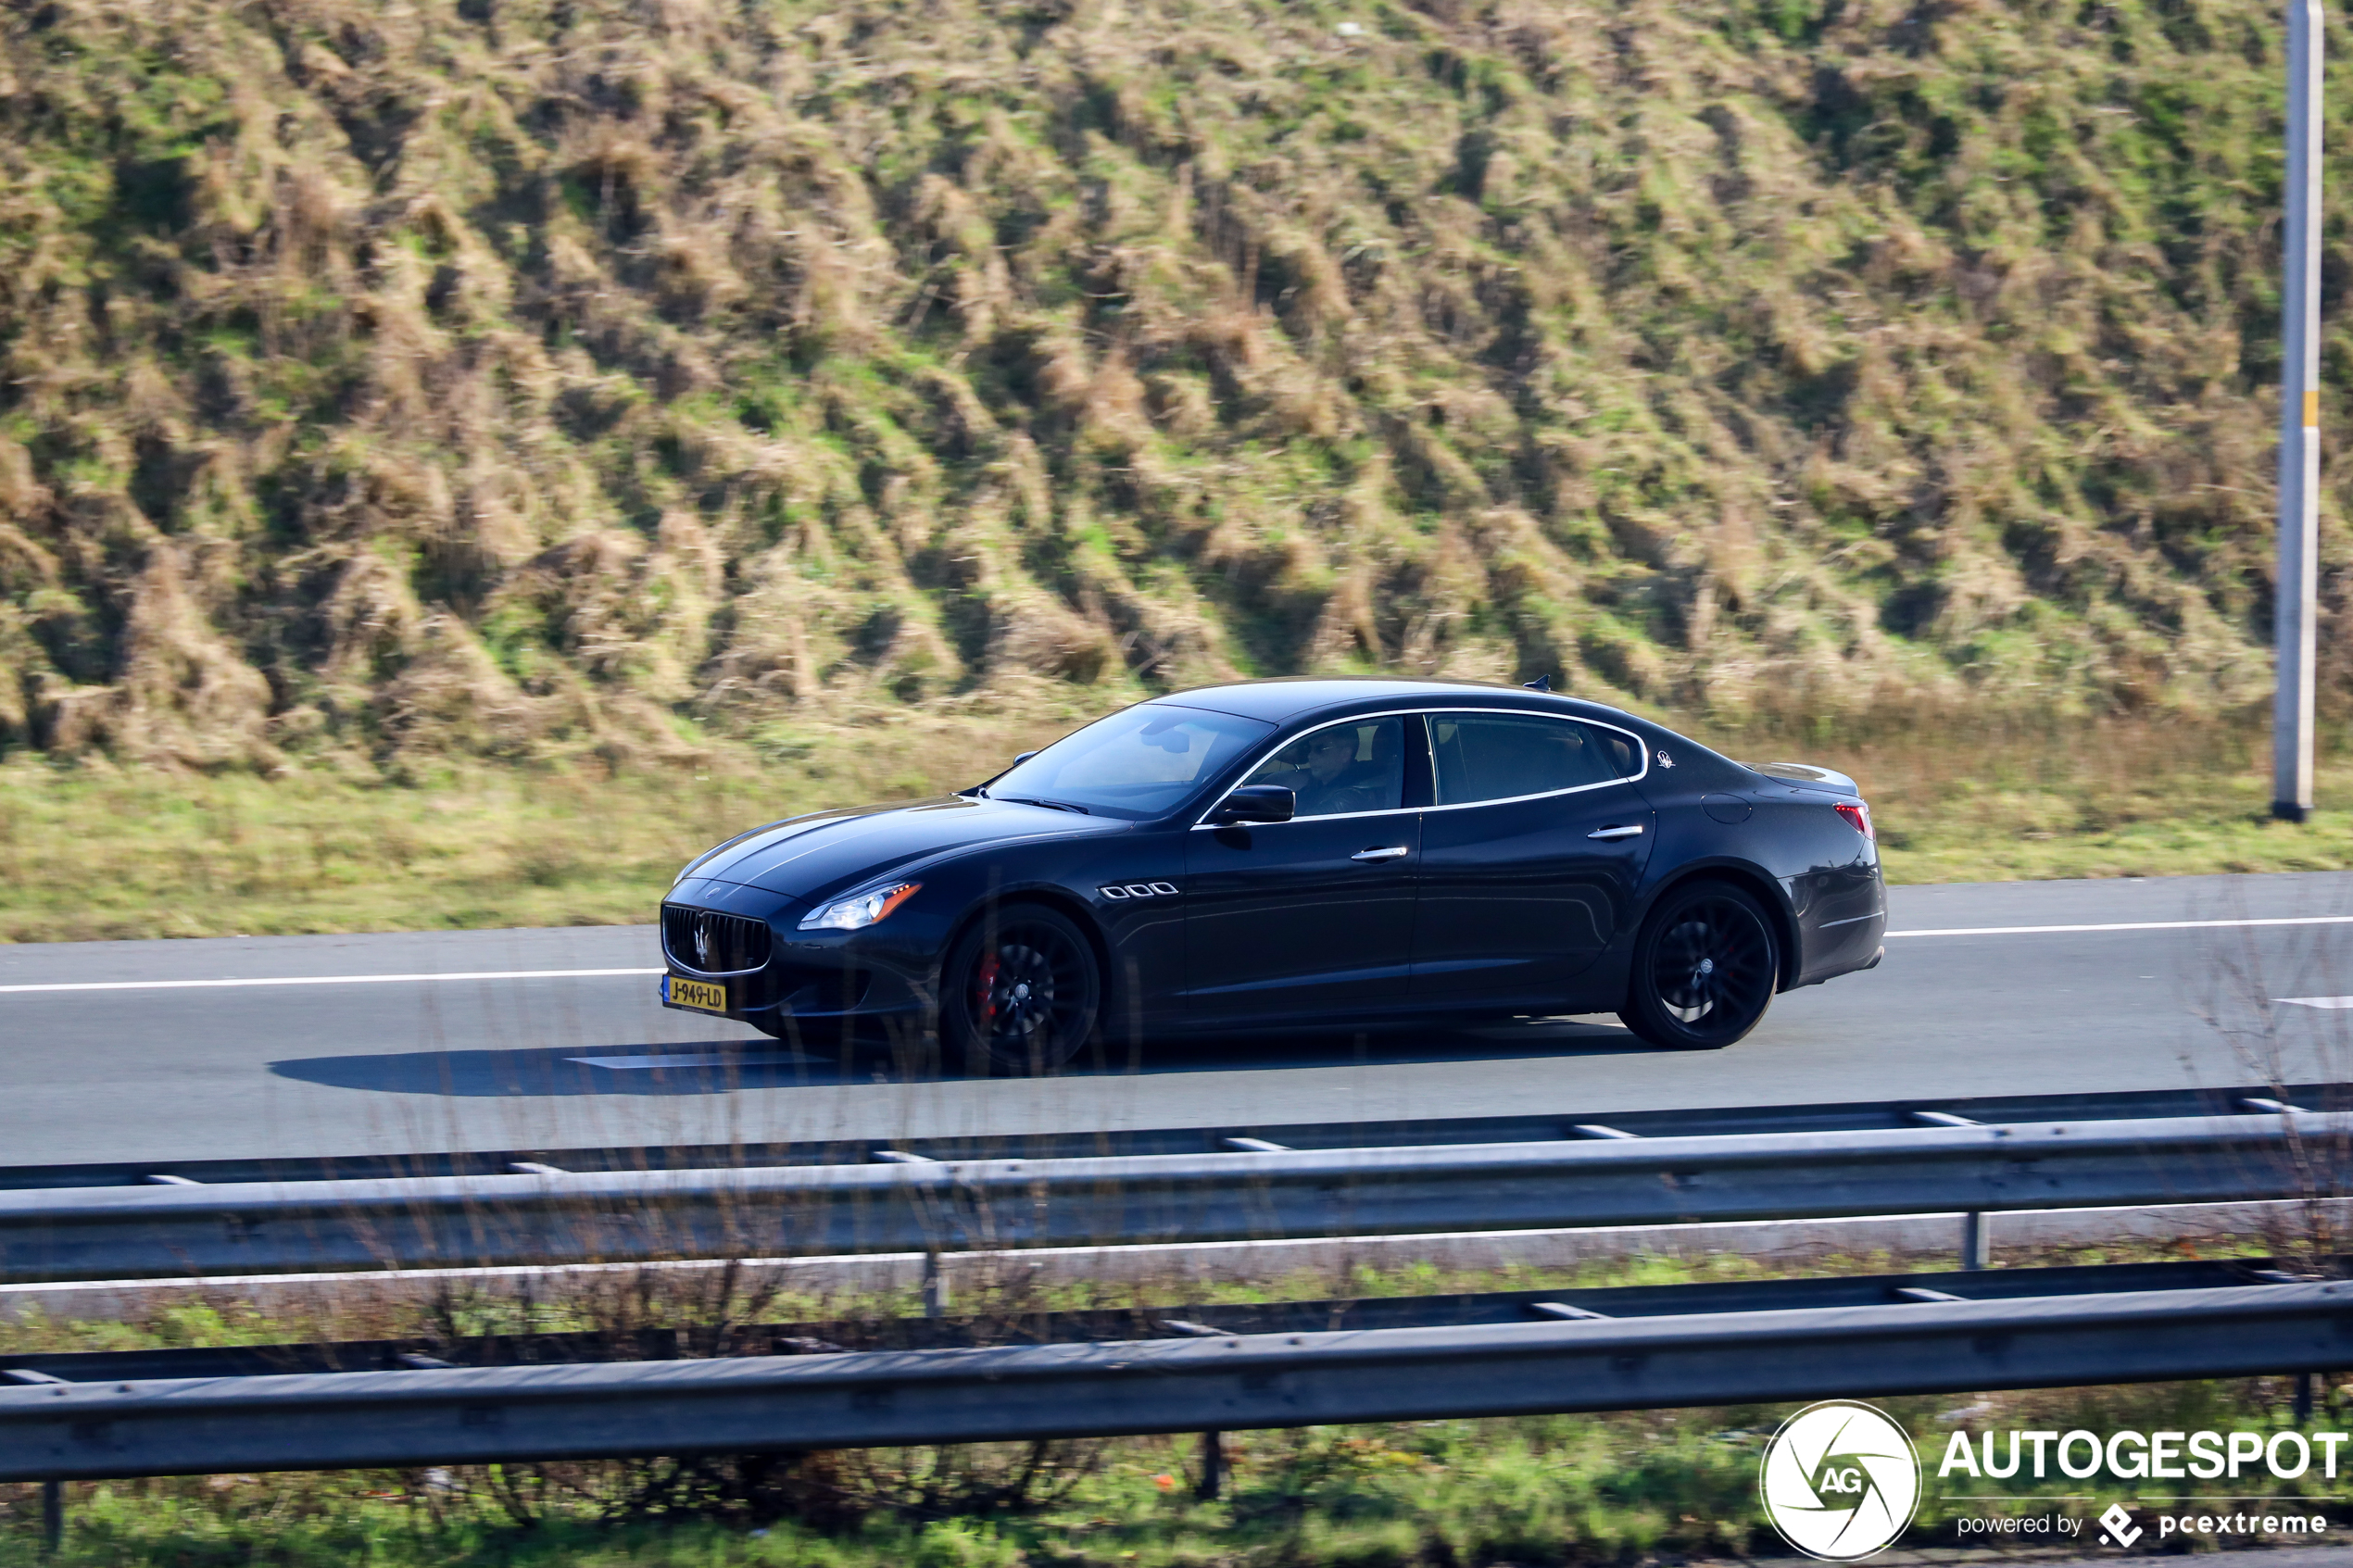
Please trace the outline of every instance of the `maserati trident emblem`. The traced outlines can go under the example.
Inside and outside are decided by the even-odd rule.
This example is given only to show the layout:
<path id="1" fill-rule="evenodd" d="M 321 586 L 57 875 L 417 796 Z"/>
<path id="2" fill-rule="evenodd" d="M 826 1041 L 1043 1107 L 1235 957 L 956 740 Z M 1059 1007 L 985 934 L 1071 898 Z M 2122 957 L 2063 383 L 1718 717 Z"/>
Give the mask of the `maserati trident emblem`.
<path id="1" fill-rule="evenodd" d="M 695 921 L 693 931 L 693 944 L 698 966 L 707 970 L 711 967 L 712 940 L 711 922 L 706 918 Z"/>

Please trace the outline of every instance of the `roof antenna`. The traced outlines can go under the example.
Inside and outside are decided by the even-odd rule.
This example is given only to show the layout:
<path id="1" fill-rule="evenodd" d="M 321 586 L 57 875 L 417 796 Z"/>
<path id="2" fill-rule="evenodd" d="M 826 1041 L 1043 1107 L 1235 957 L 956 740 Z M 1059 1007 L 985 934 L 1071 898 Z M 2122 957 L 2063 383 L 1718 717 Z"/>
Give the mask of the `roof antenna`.
<path id="1" fill-rule="evenodd" d="M 1540 675 L 1537 679 L 1524 684 L 1525 688 L 1542 693 L 1551 693 L 1551 682 L 1549 674 Z"/>

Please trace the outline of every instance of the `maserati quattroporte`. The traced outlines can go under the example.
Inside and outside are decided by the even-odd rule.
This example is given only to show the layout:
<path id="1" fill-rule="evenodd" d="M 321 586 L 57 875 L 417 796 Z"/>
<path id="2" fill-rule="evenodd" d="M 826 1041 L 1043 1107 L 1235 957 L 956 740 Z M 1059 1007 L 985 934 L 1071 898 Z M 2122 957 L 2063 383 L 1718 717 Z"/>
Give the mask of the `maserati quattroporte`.
<path id="1" fill-rule="evenodd" d="M 1362 1028 L 1465 1018 L 1614 1012 L 1641 1038 L 1665 1047 L 1722 1047 L 1751 1031 L 1776 994 L 1877 964 L 1886 909 L 1870 815 L 1853 781 L 1824 768 L 1735 762 L 1658 725 L 1606 706 L 1536 690 L 1423 680 L 1285 680 L 1188 690 L 1114 712 L 948 798 L 811 813 L 745 832 L 687 864 L 661 905 L 664 1004 L 744 1022 L 784 1038 L 869 1019 L 933 1030 L 951 1057 L 984 1070 L 1044 1071 L 1098 1040 L 1185 1032 Z"/>

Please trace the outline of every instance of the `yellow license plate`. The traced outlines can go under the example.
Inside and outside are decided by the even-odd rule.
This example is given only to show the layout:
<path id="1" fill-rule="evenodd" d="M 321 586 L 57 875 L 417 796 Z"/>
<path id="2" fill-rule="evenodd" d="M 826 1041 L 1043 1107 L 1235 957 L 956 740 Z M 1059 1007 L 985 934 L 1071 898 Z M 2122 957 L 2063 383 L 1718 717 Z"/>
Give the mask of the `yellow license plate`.
<path id="1" fill-rule="evenodd" d="M 676 976 L 665 976 L 666 1000 L 676 1006 L 721 1013 L 727 1011 L 726 987 L 721 984 L 697 981 Z"/>

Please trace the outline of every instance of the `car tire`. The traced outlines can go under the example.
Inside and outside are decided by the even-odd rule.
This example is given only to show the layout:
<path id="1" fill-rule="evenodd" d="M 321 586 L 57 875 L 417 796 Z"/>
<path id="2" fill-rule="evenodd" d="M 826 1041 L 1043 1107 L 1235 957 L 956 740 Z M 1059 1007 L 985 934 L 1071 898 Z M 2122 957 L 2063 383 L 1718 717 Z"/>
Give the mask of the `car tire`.
<path id="1" fill-rule="evenodd" d="M 1781 960 L 1773 922 L 1755 897 L 1737 886 L 1719 881 L 1696 881 L 1669 890 L 1646 918 L 1636 941 L 1627 999 L 1619 1017 L 1635 1035 L 1653 1045 L 1675 1049 L 1717 1049 L 1731 1045 L 1748 1034 L 1764 1016 L 1779 985 Z"/>
<path id="2" fill-rule="evenodd" d="M 1103 989 L 1092 945 L 1071 920 L 1040 905 L 1016 904 L 986 912 L 956 943 L 942 969 L 940 1035 L 950 1062 L 961 1061 L 968 1073 L 1036 1077 L 1052 1073 L 1080 1052 L 1095 1035 Z"/>

